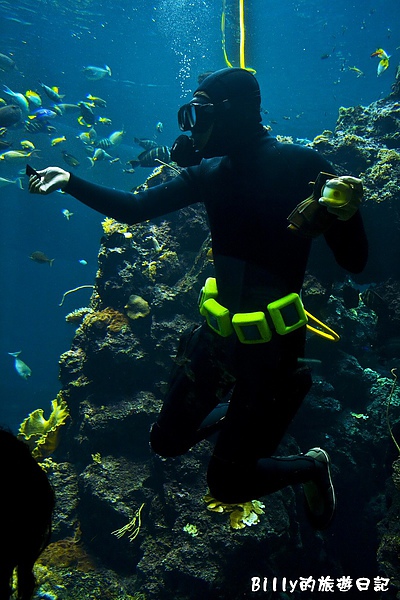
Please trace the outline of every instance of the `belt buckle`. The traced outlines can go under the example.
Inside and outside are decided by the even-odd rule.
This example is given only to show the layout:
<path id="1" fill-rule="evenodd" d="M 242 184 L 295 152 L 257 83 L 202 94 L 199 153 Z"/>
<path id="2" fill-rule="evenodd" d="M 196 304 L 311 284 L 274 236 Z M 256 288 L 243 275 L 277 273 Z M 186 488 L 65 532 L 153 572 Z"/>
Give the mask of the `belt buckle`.
<path id="1" fill-rule="evenodd" d="M 273 322 L 275 329 L 279 335 L 285 335 L 307 324 L 308 320 L 300 296 L 296 293 L 291 293 L 267 305 L 267 309 Z M 291 324 L 286 323 L 283 313 L 289 307 L 294 307 L 298 320 Z M 285 315 L 287 320 L 288 315 Z"/>
<path id="2" fill-rule="evenodd" d="M 235 331 L 240 342 L 244 344 L 253 344 L 269 342 L 272 337 L 272 333 L 266 319 L 264 312 L 258 311 L 247 313 L 237 313 L 233 315 L 232 324 Z"/>

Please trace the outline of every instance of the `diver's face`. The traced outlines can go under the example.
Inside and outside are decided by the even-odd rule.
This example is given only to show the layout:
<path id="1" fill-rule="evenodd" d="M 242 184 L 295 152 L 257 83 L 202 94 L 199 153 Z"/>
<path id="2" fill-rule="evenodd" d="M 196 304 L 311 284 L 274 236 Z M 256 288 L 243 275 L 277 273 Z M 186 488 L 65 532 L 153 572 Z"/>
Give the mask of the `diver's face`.
<path id="1" fill-rule="evenodd" d="M 209 128 L 209 129 L 204 132 L 200 133 L 196 133 L 192 130 L 192 135 L 193 143 L 195 150 L 200 151 L 205 148 L 211 136 L 213 128 L 213 123 Z"/>
<path id="2" fill-rule="evenodd" d="M 196 132 L 196 127 L 192 130 L 192 134 L 193 144 L 196 150 L 200 152 L 207 144 L 211 136 L 214 124 L 213 121 L 205 131 Z M 209 100 L 209 96 L 204 92 L 200 91 L 194 97 L 194 99 L 201 97 L 203 99 Z"/>

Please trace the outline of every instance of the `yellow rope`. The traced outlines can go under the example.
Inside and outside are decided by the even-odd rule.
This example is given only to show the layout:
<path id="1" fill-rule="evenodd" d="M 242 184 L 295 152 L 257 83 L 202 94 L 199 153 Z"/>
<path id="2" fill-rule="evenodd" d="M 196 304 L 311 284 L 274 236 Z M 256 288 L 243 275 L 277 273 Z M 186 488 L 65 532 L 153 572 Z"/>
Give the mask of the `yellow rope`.
<path id="1" fill-rule="evenodd" d="M 336 342 L 340 340 L 340 336 L 336 332 L 320 321 L 315 317 L 305 310 L 306 316 L 321 328 L 314 327 L 307 323 L 307 329 L 312 332 L 328 340 Z"/>
<path id="2" fill-rule="evenodd" d="M 244 0 L 239 0 L 239 12 L 240 34 L 240 67 L 244 69 L 246 68 L 245 65 L 245 34 L 244 11 Z"/>
<path id="3" fill-rule="evenodd" d="M 244 8 L 244 0 L 239 0 L 239 13 L 240 35 L 239 60 L 241 68 L 245 69 L 254 74 L 257 72 L 253 69 L 245 66 L 246 65 L 245 58 L 245 31 Z M 222 48 L 225 62 L 228 67 L 232 68 L 233 66 L 231 62 L 229 61 L 226 49 L 226 0 L 222 0 L 222 5 L 221 26 L 222 40 Z"/>

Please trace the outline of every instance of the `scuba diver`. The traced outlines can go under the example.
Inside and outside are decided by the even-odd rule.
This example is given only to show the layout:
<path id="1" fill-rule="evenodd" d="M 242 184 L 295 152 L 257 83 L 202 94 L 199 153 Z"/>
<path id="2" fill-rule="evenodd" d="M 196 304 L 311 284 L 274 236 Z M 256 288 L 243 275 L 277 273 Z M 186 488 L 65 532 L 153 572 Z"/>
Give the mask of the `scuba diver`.
<path id="1" fill-rule="evenodd" d="M 368 245 L 359 209 L 363 191 L 361 180 L 350 176 L 335 177 L 329 162 L 311 148 L 279 142 L 261 125 L 261 96 L 257 79 L 245 69 L 229 68 L 214 72 L 201 81 L 189 102 L 180 108 L 177 121 L 182 132 L 172 147 L 171 158 L 184 169 L 171 181 L 137 193 L 124 192 L 93 184 L 57 167 L 49 167 L 29 177 L 29 190 L 34 194 L 49 194 L 59 188 L 100 213 L 132 225 L 198 203 L 204 203 L 211 232 L 215 277 L 207 280 L 201 295 L 200 310 L 205 319 L 202 325 L 193 327 L 182 336 L 166 396 L 158 419 L 151 429 L 150 439 L 153 450 L 164 458 L 184 454 L 197 442 L 216 430 L 218 435 L 208 467 L 207 479 L 211 494 L 223 503 L 243 503 L 271 493 L 289 485 L 303 484 L 307 516 L 315 529 L 326 529 L 334 515 L 336 503 L 328 453 L 319 447 L 295 456 L 276 456 L 277 447 L 311 386 L 310 370 L 299 359 L 304 357 L 306 319 L 300 295 L 313 237 L 323 235 L 338 264 L 351 273 L 362 272 L 367 260 Z M 226 411 L 221 410 L 221 401 L 232 391 Z M 315 184 L 310 196 L 310 181 Z"/>
<path id="2" fill-rule="evenodd" d="M 11 599 L 13 573 L 16 568 L 17 586 L 15 598 L 19 600 L 29 600 L 33 597 L 35 588 L 35 578 L 33 572 L 33 567 L 36 560 L 49 543 L 51 533 L 52 517 L 55 502 L 53 491 L 45 473 L 32 456 L 28 446 L 22 441 L 16 438 L 10 431 L 0 428 L 0 450 L 3 457 L 2 472 L 2 514 L 0 552 L 0 599 Z"/>

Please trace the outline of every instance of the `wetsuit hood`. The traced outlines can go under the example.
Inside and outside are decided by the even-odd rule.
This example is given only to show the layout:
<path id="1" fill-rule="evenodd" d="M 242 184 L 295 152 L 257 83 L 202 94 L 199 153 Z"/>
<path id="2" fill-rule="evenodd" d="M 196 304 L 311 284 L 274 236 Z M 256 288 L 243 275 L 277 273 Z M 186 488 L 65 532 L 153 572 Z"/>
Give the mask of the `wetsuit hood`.
<path id="1" fill-rule="evenodd" d="M 249 71 L 239 68 L 227 68 L 215 72 L 205 78 L 194 92 L 194 96 L 206 94 L 215 107 L 215 117 L 211 135 L 206 145 L 201 151 L 201 155 L 207 158 L 229 154 L 235 152 L 262 131 L 260 108 L 261 104 L 261 97 L 259 85 L 255 77 Z"/>

